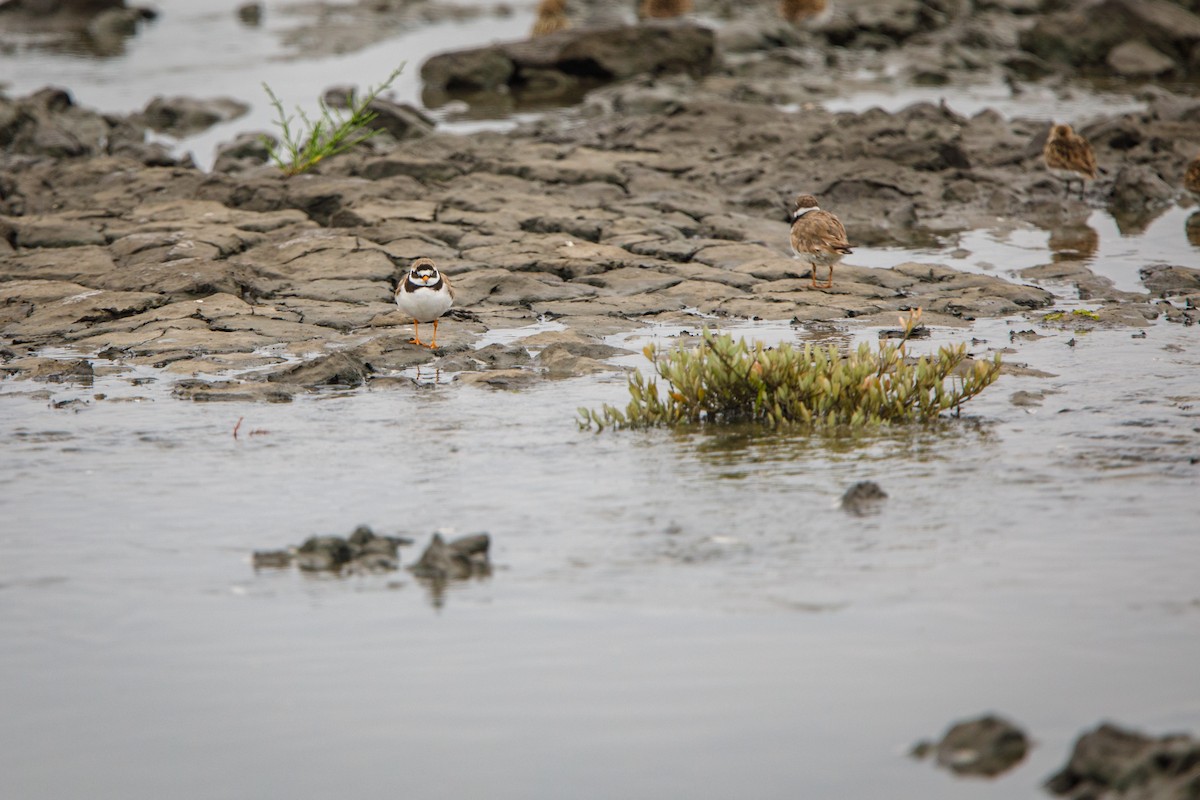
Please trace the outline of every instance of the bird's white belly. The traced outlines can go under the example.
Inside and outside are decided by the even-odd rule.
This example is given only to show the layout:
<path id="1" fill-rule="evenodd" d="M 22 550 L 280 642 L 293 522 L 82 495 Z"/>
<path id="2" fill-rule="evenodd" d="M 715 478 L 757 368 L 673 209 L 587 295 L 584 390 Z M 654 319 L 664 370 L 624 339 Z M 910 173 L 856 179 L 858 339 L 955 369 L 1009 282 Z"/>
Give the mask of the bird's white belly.
<path id="1" fill-rule="evenodd" d="M 397 295 L 396 302 L 401 311 L 411 316 L 415 322 L 426 323 L 431 322 L 443 315 L 451 307 L 452 299 L 448 291 L 437 292 L 423 287 L 412 292 Z"/>
<path id="2" fill-rule="evenodd" d="M 840 262 L 842 258 L 842 254 L 824 251 L 814 252 L 805 252 L 797 251 L 793 246 L 792 250 L 794 257 L 813 266 L 826 267 Z"/>

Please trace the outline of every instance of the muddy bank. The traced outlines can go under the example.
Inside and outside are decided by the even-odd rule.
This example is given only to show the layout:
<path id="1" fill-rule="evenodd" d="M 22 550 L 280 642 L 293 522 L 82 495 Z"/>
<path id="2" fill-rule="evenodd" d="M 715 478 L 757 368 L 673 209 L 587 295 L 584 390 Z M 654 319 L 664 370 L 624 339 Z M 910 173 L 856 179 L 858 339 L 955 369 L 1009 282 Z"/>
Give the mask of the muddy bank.
<path id="1" fill-rule="evenodd" d="M 1131 226 L 1141 225 L 1180 199 L 1179 181 L 1188 159 L 1200 149 L 1200 100 L 1157 90 L 1143 113 L 1107 117 L 1080 128 L 1093 142 L 1104 174 L 1073 198 L 1040 163 L 1047 122 L 983 112 L 969 118 L 929 103 L 889 112 L 834 113 L 798 100 L 797 81 L 837 36 L 793 30 L 789 46 L 763 42 L 698 73 L 635 77 L 590 93 L 582 105 L 505 133 L 452 134 L 424 127 L 399 139 L 387 133 L 305 175 L 287 178 L 265 163 L 265 150 L 254 136 L 231 144 L 210 174 L 144 141 L 147 113 L 120 117 L 80 109 L 61 89 L 0 100 L 4 177 L 0 179 L 0 318 L 5 374 L 32 377 L 55 373 L 38 350 L 66 346 L 100 366 L 151 365 L 178 376 L 181 398 L 285 400 L 307 386 L 359 386 L 426 365 L 449 372 L 559 377 L 609 369 L 603 336 L 656 322 L 721 324 L 748 319 L 893 323 L 897 311 L 921 306 L 933 325 L 961 325 L 977 318 L 1025 314 L 1038 322 L 1055 297 L 1045 286 L 1068 283 L 1098 309 L 1099 324 L 1142 325 L 1159 316 L 1187 323 L 1195 320 L 1200 272 L 1179 263 L 1150 268 L 1142 292 L 1123 292 L 1088 268 L 1087 214 L 1103 207 Z M 900 259 L 888 268 L 863 268 L 849 255 L 830 290 L 810 289 L 807 266 L 789 257 L 787 203 L 800 191 L 814 193 L 845 222 L 852 245 L 909 247 L 961 232 L 1027 220 L 1067 239 L 1054 263 L 1025 270 L 1020 282 Z M 410 329 L 390 299 L 397 280 L 416 257 L 432 257 L 458 290 L 435 352 L 409 345 Z M 566 329 L 529 342 L 478 351 L 473 347 L 488 330 L 514 328 L 553 319 Z M 878 52 L 859 35 L 854 49 L 830 49 L 827 54 Z M 897 46 L 923 42 L 916 33 L 893 39 Z M 213 380 L 214 373 L 246 372 L 235 380 Z M 949 21 L 933 29 L 949 37 Z"/>

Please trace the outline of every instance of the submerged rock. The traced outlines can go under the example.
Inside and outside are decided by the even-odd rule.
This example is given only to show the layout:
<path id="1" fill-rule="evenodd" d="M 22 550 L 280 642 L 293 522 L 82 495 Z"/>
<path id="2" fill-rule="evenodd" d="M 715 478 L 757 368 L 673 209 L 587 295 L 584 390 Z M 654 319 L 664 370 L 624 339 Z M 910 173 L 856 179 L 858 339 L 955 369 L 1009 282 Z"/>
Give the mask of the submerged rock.
<path id="1" fill-rule="evenodd" d="M 399 568 L 398 548 L 403 545 L 411 544 L 411 540 L 403 537 L 381 536 L 374 533 L 370 527 L 361 525 L 347 538 L 334 535 L 323 535 L 311 537 L 298 547 L 283 550 L 257 551 L 253 554 L 252 562 L 255 569 L 269 568 L 274 569 L 286 568 L 294 563 L 301 570 L 313 572 L 372 571 L 392 571 Z"/>
<path id="2" fill-rule="evenodd" d="M 1054 795 L 1084 800 L 1180 800 L 1200 796 L 1200 740 L 1187 735 L 1175 734 L 1154 738 L 1105 722 L 1095 729 L 1080 736 L 1066 765 L 1046 781 L 1045 788 Z"/>
<path id="3" fill-rule="evenodd" d="M 841 499 L 841 508 L 854 516 L 864 516 L 878 512 L 888 496 L 884 490 L 876 483 L 872 481 L 862 481 L 854 484 L 844 493 Z"/>
<path id="4" fill-rule="evenodd" d="M 922 758 L 931 752 L 935 753 L 938 765 L 960 775 L 983 777 L 995 777 L 1011 769 L 1023 760 L 1030 746 L 1028 738 L 1024 732 L 1012 723 L 994 715 L 986 715 L 979 718 L 958 723 L 952 726 L 936 745 L 926 742 L 919 743 L 912 752 L 915 757 Z"/>
<path id="5" fill-rule="evenodd" d="M 458 538 L 447 543 L 440 534 L 435 533 L 430 543 L 416 564 L 410 567 L 414 575 L 437 582 L 442 582 L 488 576 L 491 571 L 489 558 L 490 536 L 485 533 L 471 535 Z"/>
<path id="6" fill-rule="evenodd" d="M 658 75 L 682 72 L 697 77 L 710 73 L 716 64 L 715 39 L 712 30 L 691 23 L 667 26 L 651 25 L 569 29 L 538 38 L 437 55 L 425 62 L 421 69 L 428 105 L 440 105 L 451 96 L 467 96 L 483 93 L 509 93 L 546 102 L 572 102 L 579 99 L 583 90 L 641 74 Z"/>

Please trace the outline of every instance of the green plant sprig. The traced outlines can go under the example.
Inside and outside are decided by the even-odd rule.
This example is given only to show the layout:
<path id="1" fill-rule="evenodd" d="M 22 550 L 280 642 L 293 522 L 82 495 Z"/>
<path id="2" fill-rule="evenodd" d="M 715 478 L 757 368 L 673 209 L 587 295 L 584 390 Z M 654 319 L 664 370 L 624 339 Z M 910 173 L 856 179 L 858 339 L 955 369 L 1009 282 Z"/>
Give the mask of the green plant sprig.
<path id="1" fill-rule="evenodd" d="M 866 342 L 844 357 L 835 346 L 794 346 L 786 344 L 768 350 L 764 344 L 704 330 L 699 348 L 688 349 L 681 344 L 662 353 L 651 343 L 642 351 L 654 365 L 657 378 L 648 379 L 639 372 L 629 378 L 630 403 L 623 409 L 605 404 L 599 411 L 579 408 L 581 428 L 638 428 L 700 424 L 760 423 L 775 429 L 848 426 L 853 429 L 884 424 L 931 421 L 947 410 L 960 411 L 962 404 L 980 393 L 1000 376 L 1001 356 L 969 363 L 965 344 L 942 346 L 934 357 L 907 358 L 904 347 L 920 319 L 919 308 L 901 321 L 903 336 L 898 343 L 882 343 L 874 350 Z"/>
<path id="2" fill-rule="evenodd" d="M 393 71 L 384 82 L 376 87 L 369 87 L 365 96 L 357 102 L 351 93 L 347 98 L 349 116 L 332 109 L 320 99 L 321 117 L 315 121 L 310 119 L 301 108 L 297 107 L 296 112 L 303 124 L 294 129 L 295 115 L 288 115 L 281 101 L 264 81 L 263 86 L 276 112 L 275 125 L 280 128 L 283 140 L 279 143 L 266 136 L 262 137 L 271 159 L 286 176 L 293 176 L 306 172 L 322 160 L 349 150 L 380 133 L 379 129 L 366 127 L 379 115 L 368 107 L 382 92 L 387 90 L 403 70 L 403 63 Z"/>

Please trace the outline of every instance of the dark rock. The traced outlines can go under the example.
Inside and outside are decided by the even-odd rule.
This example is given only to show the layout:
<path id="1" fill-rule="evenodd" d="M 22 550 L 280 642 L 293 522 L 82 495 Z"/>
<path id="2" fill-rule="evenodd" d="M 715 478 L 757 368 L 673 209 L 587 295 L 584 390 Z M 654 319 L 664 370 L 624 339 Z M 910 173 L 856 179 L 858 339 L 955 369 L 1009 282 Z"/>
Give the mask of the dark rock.
<path id="1" fill-rule="evenodd" d="M 272 551 L 254 551 L 252 558 L 252 562 L 254 569 L 282 569 L 291 565 L 294 557 L 290 551 L 286 550 L 276 550 Z"/>
<path id="2" fill-rule="evenodd" d="M 1199 65 L 1189 63 L 1190 52 L 1200 40 L 1200 17 L 1166 0 L 1102 0 L 1097 3 L 1080 3 L 1067 10 L 1042 16 L 1034 26 L 1020 34 L 1020 46 L 1046 60 L 1092 69 L 1142 69 L 1167 59 L 1182 71 L 1195 71 Z M 1162 58 L 1152 57 L 1146 47 L 1154 51 Z"/>
<path id="3" fill-rule="evenodd" d="M 1200 291 L 1200 270 L 1181 266 L 1161 265 L 1155 265 L 1150 267 L 1142 268 L 1139 272 L 1142 282 L 1150 292 L 1160 297 L 1164 297 L 1191 294 Z"/>
<path id="4" fill-rule="evenodd" d="M 359 571 L 391 571 L 399 568 L 398 546 L 411 544 L 411 540 L 403 537 L 381 536 L 374 533 L 370 527 L 360 524 L 348 538 L 332 535 L 312 536 L 295 550 L 259 551 L 253 554 L 253 564 L 255 568 L 283 568 L 294 562 L 301 570 L 310 571 L 348 572 Z"/>
<path id="5" fill-rule="evenodd" d="M 67 15 L 84 16 L 92 16 L 110 10 L 125 9 L 125 0 L 9 0 L 0 4 L 0 13 L 23 13 L 41 16 Z"/>
<path id="6" fill-rule="evenodd" d="M 77 383 L 90 386 L 94 378 L 94 371 L 91 362 L 86 359 L 63 360 L 41 357 L 14 360 L 0 367 L 0 373 L 8 375 L 17 375 L 23 378 L 50 383 Z"/>
<path id="7" fill-rule="evenodd" d="M 172 395 L 177 398 L 197 402 L 254 402 L 287 403 L 292 401 L 292 394 L 296 391 L 294 387 L 236 381 L 208 381 L 200 379 L 186 379 L 176 382 L 172 390 Z"/>
<path id="8" fill-rule="evenodd" d="M 216 158 L 213 168 L 213 172 L 231 172 L 254 168 L 266 163 L 270 158 L 270 148 L 265 134 L 252 132 L 238 135 L 232 142 L 219 145 L 216 152 Z"/>
<path id="9" fill-rule="evenodd" d="M 357 387 L 362 385 L 373 370 L 358 357 L 349 353 L 340 352 L 320 357 L 272 374 L 267 379 L 272 382 L 286 383 L 309 387 L 330 386 Z"/>
<path id="10" fill-rule="evenodd" d="M 862 481 L 854 484 L 843 494 L 841 502 L 842 509 L 855 516 L 864 516 L 878 512 L 881 506 L 888 496 L 878 484 L 872 481 Z"/>
<path id="11" fill-rule="evenodd" d="M 300 569 L 310 571 L 336 571 L 351 560 L 354 554 L 353 550 L 346 539 L 336 536 L 314 536 L 306 540 L 297 551 L 296 564 Z"/>
<path id="12" fill-rule="evenodd" d="M 440 105 L 443 97 L 488 93 L 509 92 L 519 97 L 524 93 L 545 102 L 578 98 L 580 87 L 590 88 L 641 74 L 656 75 L 684 72 L 696 78 L 711 72 L 715 65 L 715 40 L 712 30 L 691 24 L 664 26 L 625 26 L 570 29 L 535 39 L 437 55 L 426 61 L 421 70 L 428 105 Z"/>
<path id="13" fill-rule="evenodd" d="M 1110 203 L 1110 209 L 1115 216 L 1137 214 L 1149 208 L 1164 206 L 1173 200 L 1176 190 L 1169 184 L 1149 165 L 1133 164 L 1121 167 L 1114 181 Z"/>
<path id="14" fill-rule="evenodd" d="M 264 10 L 262 4 L 258 2 L 249 2 L 241 5 L 236 9 L 236 13 L 239 20 L 244 24 L 251 27 L 256 27 L 260 25 L 263 17 Z"/>
<path id="15" fill-rule="evenodd" d="M 368 123 L 368 127 L 385 131 L 398 141 L 421 138 L 431 133 L 435 128 L 436 122 L 411 104 L 393 102 L 376 96 L 366 107 L 377 115 Z"/>
<path id="16" fill-rule="evenodd" d="M 232 120 L 244 115 L 250 108 L 246 103 L 230 98 L 198 99 L 187 97 L 165 97 L 159 96 L 151 100 L 142 113 L 146 125 L 151 129 L 177 137 L 184 137 L 204 131 L 216 124 Z"/>
<path id="17" fill-rule="evenodd" d="M 1079 736 L 1066 766 L 1046 781 L 1045 788 L 1053 794 L 1083 800 L 1175 800 L 1200 796 L 1200 740 L 1179 733 L 1155 739 L 1105 722 L 1094 730 Z"/>
<path id="18" fill-rule="evenodd" d="M 989 714 L 980 718 L 959 723 L 950 728 L 936 747 L 937 764 L 958 774 L 985 777 L 994 777 L 1008 771 L 1023 760 L 1029 748 L 1029 741 L 1025 733 L 1008 721 Z"/>
<path id="19" fill-rule="evenodd" d="M 416 564 L 410 567 L 414 575 L 436 581 L 461 580 L 490 575 L 490 563 L 488 557 L 490 538 L 487 534 L 479 534 L 462 537 L 447 543 L 440 534 L 435 533 L 429 545 Z"/>
<path id="20" fill-rule="evenodd" d="M 1173 60 L 1142 40 L 1132 40 L 1123 43 L 1110 50 L 1106 58 L 1107 65 L 1117 74 L 1129 78 L 1144 78 L 1157 76 L 1171 71 L 1176 67 Z"/>

